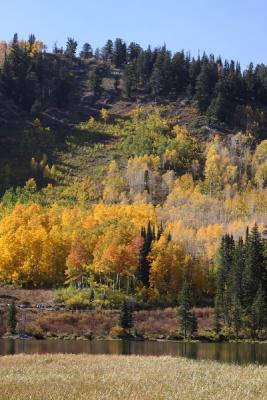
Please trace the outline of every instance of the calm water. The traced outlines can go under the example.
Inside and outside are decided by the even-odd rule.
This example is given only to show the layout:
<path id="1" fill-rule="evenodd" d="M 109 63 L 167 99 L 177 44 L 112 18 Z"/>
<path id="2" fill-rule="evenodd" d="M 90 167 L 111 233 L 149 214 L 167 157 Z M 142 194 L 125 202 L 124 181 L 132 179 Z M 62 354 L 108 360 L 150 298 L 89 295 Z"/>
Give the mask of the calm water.
<path id="1" fill-rule="evenodd" d="M 96 354 L 139 355 L 147 355 L 161 356 L 166 355 L 187 357 L 194 359 L 204 359 L 243 364 L 252 363 L 267 364 L 267 343 L 262 344 L 258 343 L 253 344 L 243 343 L 191 343 L 169 342 L 153 342 L 104 340 L 98 341 L 54 340 L 20 340 L 4 339 L 0 341 L 0 355 L 16 354 L 23 353 L 31 354 L 36 353 L 70 353 L 77 354 L 81 353 Z"/>

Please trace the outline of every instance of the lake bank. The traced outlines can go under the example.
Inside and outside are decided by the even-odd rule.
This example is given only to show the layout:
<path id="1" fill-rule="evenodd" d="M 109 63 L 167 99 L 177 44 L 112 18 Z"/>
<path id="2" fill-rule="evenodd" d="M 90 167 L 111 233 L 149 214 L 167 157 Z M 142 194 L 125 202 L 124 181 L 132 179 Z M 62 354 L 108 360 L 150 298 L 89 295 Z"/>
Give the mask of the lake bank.
<path id="1" fill-rule="evenodd" d="M 234 400 L 239 399 L 262 400 L 267 392 L 267 367 L 250 365 L 243 367 L 212 362 L 187 360 L 187 359 L 167 357 L 108 356 L 68 355 L 47 355 L 27 355 L 9 356 L 1 358 L 0 371 L 1 376 L 0 387 L 0 400 L 27 400 L 31 398 L 35 400 L 58 399 L 71 400 L 99 399 L 122 400 L 126 399 L 133 400 L 177 400 L 214 400 Z"/>
<path id="2" fill-rule="evenodd" d="M 17 317 L 16 333 L 40 339 L 52 338 L 69 340 L 76 339 L 109 339 L 126 338 L 121 328 L 119 319 L 120 309 L 107 309 L 100 307 L 88 309 L 70 309 L 63 303 L 56 303 L 56 290 L 46 290 L 36 289 L 30 290 L 8 287 L 0 287 L 0 337 L 5 335 L 8 331 L 7 322 L 7 316 L 8 304 L 12 301 L 16 303 Z M 131 331 L 132 338 L 136 340 L 184 340 L 177 308 L 173 307 L 166 308 L 146 309 L 136 310 L 133 314 L 133 325 Z M 212 307 L 194 307 L 193 310 L 196 316 L 198 327 L 190 339 L 199 341 L 216 343 L 234 341 L 267 341 L 267 331 L 263 330 L 253 338 L 249 330 L 242 329 L 237 337 L 233 329 L 226 326 L 221 319 L 220 333 L 216 333 L 214 329 L 214 311 Z M 131 338 L 127 335 L 127 339 Z"/>

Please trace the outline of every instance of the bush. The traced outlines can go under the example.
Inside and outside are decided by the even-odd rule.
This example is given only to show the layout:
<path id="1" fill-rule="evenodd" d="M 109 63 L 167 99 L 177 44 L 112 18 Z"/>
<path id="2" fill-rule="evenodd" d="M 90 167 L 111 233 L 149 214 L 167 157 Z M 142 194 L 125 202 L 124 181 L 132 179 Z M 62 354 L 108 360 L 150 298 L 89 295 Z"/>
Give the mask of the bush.
<path id="1" fill-rule="evenodd" d="M 65 303 L 69 308 L 74 309 L 79 309 L 94 308 L 94 307 L 106 309 L 119 309 L 128 296 L 124 293 L 119 291 L 114 291 L 110 289 L 106 286 L 99 285 L 94 288 L 94 299 L 92 302 L 91 290 L 90 288 L 81 290 L 71 287 L 66 288 L 57 290 L 56 295 L 56 302 Z"/>
<path id="2" fill-rule="evenodd" d="M 81 292 L 74 294 L 73 296 L 66 300 L 66 305 L 71 309 L 85 309 L 89 307 L 90 306 L 90 302 L 89 298 L 87 298 L 85 293 L 81 291 Z"/>
<path id="3" fill-rule="evenodd" d="M 125 333 L 123 328 L 117 325 L 115 325 L 115 326 L 111 328 L 110 332 L 110 336 L 113 338 L 121 338 L 123 337 Z"/>
<path id="4" fill-rule="evenodd" d="M 27 328 L 25 333 L 31 336 L 33 336 L 37 339 L 43 339 L 45 337 L 45 333 L 42 328 L 38 324 L 34 323 L 31 323 L 27 325 Z"/>

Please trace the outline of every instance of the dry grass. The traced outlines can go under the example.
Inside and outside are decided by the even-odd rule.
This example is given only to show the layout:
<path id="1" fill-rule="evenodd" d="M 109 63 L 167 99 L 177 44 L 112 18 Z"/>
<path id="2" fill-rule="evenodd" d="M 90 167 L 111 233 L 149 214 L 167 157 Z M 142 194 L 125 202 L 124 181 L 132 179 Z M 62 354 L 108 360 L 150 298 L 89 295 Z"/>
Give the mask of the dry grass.
<path id="1" fill-rule="evenodd" d="M 55 292 L 52 290 L 39 289 L 29 290 L 8 286 L 6 287 L 0 287 L 0 304 L 2 303 L 4 304 L 11 301 L 13 299 L 18 304 L 22 302 L 28 302 L 34 305 L 38 303 L 54 303 Z"/>
<path id="2" fill-rule="evenodd" d="M 82 313 L 76 312 L 48 312 L 41 313 L 37 316 L 32 316 L 32 322 L 28 317 L 28 327 L 26 326 L 28 332 L 33 333 L 29 328 L 33 325 L 46 334 L 49 332 L 52 336 L 77 334 L 78 336 L 87 334 L 90 332 L 97 336 L 108 335 L 111 329 L 117 323 L 117 318 L 114 312 L 103 312 L 99 311 L 97 312 Z"/>
<path id="3" fill-rule="evenodd" d="M 195 361 L 180 358 L 162 357 L 112 356 L 65 355 L 20 355 L 2 357 L 0 364 L 0 400 L 86 400 L 90 399 L 99 400 L 115 400 L 119 399 L 136 400 L 212 400 L 267 400 L 267 367 L 257 366 L 252 366 L 241 367 L 233 365 L 221 364 L 215 362 Z"/>
<path id="4" fill-rule="evenodd" d="M 140 311 L 135 313 L 134 318 L 134 327 L 138 334 L 150 337 L 158 337 L 162 336 L 166 337 L 176 335 L 180 329 L 178 321 L 177 310 L 174 308 L 167 308 L 165 309 L 161 309 L 145 311 Z M 212 308 L 194 308 L 194 311 L 197 317 L 198 321 L 198 333 L 203 334 L 207 329 L 211 329 L 213 324 L 213 312 Z"/>

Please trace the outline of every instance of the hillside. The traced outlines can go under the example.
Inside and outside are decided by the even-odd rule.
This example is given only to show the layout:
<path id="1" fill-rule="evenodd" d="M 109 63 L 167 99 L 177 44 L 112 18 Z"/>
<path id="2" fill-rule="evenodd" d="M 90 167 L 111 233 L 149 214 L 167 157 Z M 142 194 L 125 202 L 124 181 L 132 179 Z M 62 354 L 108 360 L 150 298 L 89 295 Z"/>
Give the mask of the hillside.
<path id="1" fill-rule="evenodd" d="M 0 75 L 0 181 L 1 185 L 0 230 L 0 282 L 30 288 L 58 288 L 68 286 L 59 293 L 60 301 L 72 309 L 116 309 L 133 303 L 136 309 L 184 306 L 184 337 L 196 335 L 198 321 L 192 306 L 214 306 L 214 335 L 222 334 L 226 337 L 266 339 L 267 257 L 266 227 L 267 221 L 267 130 L 265 81 L 267 70 L 262 64 L 242 71 L 239 64 L 204 55 L 195 59 L 181 52 L 172 55 L 165 47 L 145 50 L 133 42 L 128 46 L 120 39 L 106 44 L 102 50 L 93 53 L 86 43 L 80 55 L 76 55 L 77 43 L 69 38 L 66 50 L 55 48 L 51 54 L 32 35 L 26 43 L 15 38 L 7 45 Z"/>

